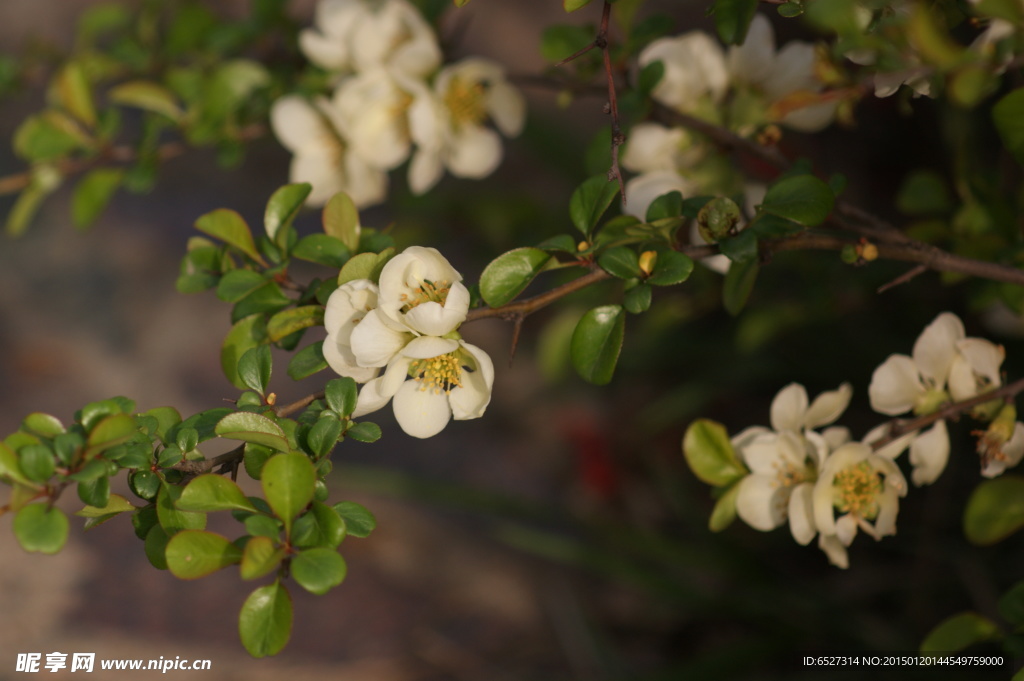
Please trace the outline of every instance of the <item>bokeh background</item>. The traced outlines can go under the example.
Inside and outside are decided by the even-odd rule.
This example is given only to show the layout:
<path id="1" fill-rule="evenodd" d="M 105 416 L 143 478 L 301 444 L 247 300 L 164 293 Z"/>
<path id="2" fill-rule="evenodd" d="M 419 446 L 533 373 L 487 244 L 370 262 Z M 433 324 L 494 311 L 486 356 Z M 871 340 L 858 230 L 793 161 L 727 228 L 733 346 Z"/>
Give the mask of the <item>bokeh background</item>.
<path id="1" fill-rule="evenodd" d="M 14 678 L 18 652 L 94 652 L 101 658 L 211 659 L 212 671 L 168 673 L 166 678 L 340 680 L 348 681 L 866 678 L 867 670 L 823 672 L 801 668 L 802 655 L 911 653 L 934 624 L 965 608 L 998 618 L 996 599 L 1020 577 L 1023 553 L 1019 539 L 990 549 L 970 546 L 959 528 L 964 501 L 979 478 L 967 423 L 951 425 L 954 451 L 947 473 L 929 489 L 914 489 L 901 506 L 898 536 L 876 543 L 861 535 L 851 550 L 851 569 L 839 571 L 814 547 L 798 547 L 785 530 L 764 535 L 739 524 L 718 535 L 707 531 L 710 493 L 684 466 L 679 443 L 688 422 L 701 415 L 723 422 L 732 432 L 767 421 L 770 398 L 789 381 L 803 382 L 812 396 L 850 380 L 856 393 L 845 421 L 857 436 L 878 422 L 865 396 L 872 369 L 893 352 L 907 353 L 923 326 L 946 308 L 964 317 L 969 332 L 1005 344 L 1009 376 L 1021 376 L 1019 324 L 1006 310 L 980 305 L 977 286 L 928 273 L 881 295 L 875 289 L 906 269 L 888 263 L 853 269 L 826 254 L 782 254 L 764 270 L 750 306 L 736 319 L 720 311 L 718 276 L 700 267 L 687 287 L 659 293 L 649 313 L 629 320 L 623 356 L 611 386 L 589 387 L 568 368 L 564 340 L 583 310 L 621 294 L 613 285 L 594 288 L 528 320 L 514 361 L 508 362 L 511 328 L 498 320 L 474 323 L 464 334 L 496 359 L 496 396 L 484 419 L 450 425 L 443 435 L 425 442 L 408 438 L 383 414 L 384 438 L 374 446 L 345 442 L 335 453 L 336 496 L 361 502 L 376 514 L 379 528 L 366 540 L 348 538 L 341 548 L 350 568 L 346 583 L 323 598 L 292 588 L 296 620 L 290 645 L 276 659 L 251 660 L 237 641 L 237 612 L 251 588 L 231 569 L 191 583 L 151 569 L 126 517 L 84 533 L 77 526 L 65 551 L 53 557 L 26 554 L 14 543 L 7 518 L 0 518 L 0 679 Z M 183 297 L 173 289 L 179 262 L 196 217 L 217 207 L 233 207 L 258 226 L 266 197 L 287 180 L 288 154 L 269 136 L 252 144 L 239 168 L 221 170 L 210 153 L 194 152 L 166 163 L 151 194 L 118 196 L 93 231 L 82 235 L 70 225 L 68 188 L 57 193 L 23 239 L 0 241 L 0 433 L 10 433 L 30 411 L 46 411 L 66 421 L 85 403 L 119 394 L 134 398 L 141 409 L 173 404 L 184 414 L 214 407 L 237 394 L 219 372 L 218 348 L 229 327 L 228 308 L 211 293 Z M 582 151 L 607 122 L 598 97 L 560 108 L 552 90 L 528 87 L 531 121 L 497 174 L 480 183 L 447 178 L 429 197 L 410 197 L 396 172 L 393 202 L 363 213 L 363 224 L 391 228 L 398 244 L 438 246 L 470 281 L 501 251 L 570 230 L 566 198 L 585 175 Z M 840 171 L 850 180 L 846 198 L 895 221 L 892 190 L 909 170 L 942 167 L 956 122 L 931 101 L 866 100 L 857 108 L 857 125 L 813 138 L 786 135 L 785 151 L 810 157 L 823 177 Z M 456 53 L 489 55 L 519 76 L 544 70 L 538 46 L 542 27 L 554 22 L 594 22 L 600 5 L 567 18 L 556 0 L 476 1 L 447 23 Z M 0 44 L 8 54 L 39 46 L 68 49 L 76 16 L 91 0 L 5 0 L 0 6 Z M 22 118 L 42 104 L 40 91 L 9 97 L 0 110 L 0 137 L 8 140 Z M 675 19 L 677 29 L 712 28 L 700 3 L 649 2 Z M 318 390 L 324 374 L 296 384 L 286 377 L 281 353 L 273 387 L 284 402 Z M 0 176 L 23 170 L 6 143 L 0 146 Z M 219 12 L 240 16 L 248 7 L 241 1 L 209 3 Z M 293 16 L 308 23 L 314 2 L 294 1 Z M 875 678 L 919 678 L 908 671 L 870 670 Z M 317 229 L 312 211 L 296 223 L 303 234 Z M 782 36 L 802 34 L 798 24 L 775 22 Z M 954 670 L 949 678 L 982 678 L 978 673 Z"/>

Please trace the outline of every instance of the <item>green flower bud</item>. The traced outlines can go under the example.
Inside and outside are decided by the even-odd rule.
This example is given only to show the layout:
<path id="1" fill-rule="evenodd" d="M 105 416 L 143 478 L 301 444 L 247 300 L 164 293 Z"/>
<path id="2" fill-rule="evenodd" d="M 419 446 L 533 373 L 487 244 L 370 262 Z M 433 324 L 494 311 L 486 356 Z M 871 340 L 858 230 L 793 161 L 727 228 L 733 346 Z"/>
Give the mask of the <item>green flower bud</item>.
<path id="1" fill-rule="evenodd" d="M 697 218 L 700 235 L 709 243 L 715 243 L 733 233 L 741 215 L 740 210 L 736 203 L 730 199 L 722 197 L 711 199 L 699 212 Z"/>

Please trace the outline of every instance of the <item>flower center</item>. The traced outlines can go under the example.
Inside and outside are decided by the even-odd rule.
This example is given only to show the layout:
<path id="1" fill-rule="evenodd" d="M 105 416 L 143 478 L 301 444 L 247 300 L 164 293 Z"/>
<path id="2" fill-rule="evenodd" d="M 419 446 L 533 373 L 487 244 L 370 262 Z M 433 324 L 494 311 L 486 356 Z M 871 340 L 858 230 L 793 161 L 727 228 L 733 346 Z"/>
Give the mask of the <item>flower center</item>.
<path id="1" fill-rule="evenodd" d="M 486 84 L 482 82 L 471 82 L 461 78 L 453 78 L 449 85 L 444 97 L 444 104 L 449 111 L 456 126 L 479 124 L 486 118 L 485 96 L 487 91 Z"/>
<path id="2" fill-rule="evenodd" d="M 776 462 L 774 466 L 776 470 L 774 485 L 778 487 L 791 488 L 803 482 L 813 479 L 813 474 L 805 467 L 799 467 L 791 462 Z"/>
<path id="3" fill-rule="evenodd" d="M 842 470 L 835 476 L 833 485 L 834 505 L 841 512 L 850 513 L 856 517 L 871 520 L 879 513 L 877 497 L 881 493 L 883 485 L 878 473 L 866 460 Z"/>
<path id="4" fill-rule="evenodd" d="M 443 306 L 445 302 L 451 286 L 449 282 L 444 281 L 434 282 L 427 280 L 423 280 L 419 287 L 415 289 L 410 293 L 405 293 L 401 294 L 400 299 L 404 303 L 400 311 L 405 314 L 415 307 L 427 302 L 437 302 Z"/>
<path id="5" fill-rule="evenodd" d="M 462 386 L 462 365 L 455 352 L 426 359 L 418 359 L 411 362 L 409 369 L 409 375 L 419 382 L 421 391 L 432 390 L 435 394 L 448 393 L 454 388 Z"/>

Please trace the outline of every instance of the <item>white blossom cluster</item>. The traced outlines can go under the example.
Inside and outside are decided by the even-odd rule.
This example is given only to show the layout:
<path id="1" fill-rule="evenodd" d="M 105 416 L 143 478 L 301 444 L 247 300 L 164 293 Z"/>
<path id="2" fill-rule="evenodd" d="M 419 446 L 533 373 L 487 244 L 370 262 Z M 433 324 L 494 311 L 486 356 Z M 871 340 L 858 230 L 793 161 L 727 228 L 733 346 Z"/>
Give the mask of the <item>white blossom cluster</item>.
<path id="1" fill-rule="evenodd" d="M 442 53 L 433 29 L 415 7 L 405 0 L 322 0 L 316 9 L 315 27 L 300 32 L 300 47 L 309 61 L 335 75 L 334 93 L 309 100 L 294 94 L 278 99 L 271 112 L 271 125 L 280 142 L 293 153 L 290 182 L 308 182 L 314 187 L 308 201 L 319 206 L 340 190 L 348 193 L 359 208 L 383 201 L 387 193 L 388 173 L 409 160 L 408 179 L 412 191 L 423 194 L 439 181 L 445 170 L 464 178 L 483 178 L 495 170 L 503 154 L 499 132 L 511 137 L 520 134 L 525 120 L 525 101 L 519 92 L 508 82 L 500 65 L 482 58 L 470 58 L 442 67 Z"/>
<path id="2" fill-rule="evenodd" d="M 767 124 L 774 123 L 802 132 L 818 132 L 834 121 L 839 101 L 826 91 L 817 75 L 815 46 L 805 41 L 792 41 L 777 50 L 772 26 L 767 18 L 759 14 L 754 17 L 744 43 L 725 51 L 715 38 L 699 30 L 654 41 L 639 54 L 640 67 L 661 61 L 665 72 L 651 94 L 656 101 L 676 111 L 729 127 L 744 136 Z M 629 211 L 643 219 L 647 206 L 658 196 L 674 190 L 688 197 L 707 189 L 708 180 L 698 166 L 709 151 L 692 133 L 682 127 L 670 127 L 654 122 L 644 122 L 631 129 L 621 160 L 623 168 L 637 174 L 626 186 Z"/>
<path id="3" fill-rule="evenodd" d="M 833 564 L 845 568 L 849 563 L 847 551 L 859 529 L 876 539 L 895 534 L 899 500 L 909 489 L 896 460 L 909 447 L 913 483 L 918 486 L 933 483 L 944 470 L 951 448 L 944 420 L 938 419 L 927 431 L 903 433 L 895 439 L 889 437 L 889 422 L 872 429 L 861 441 L 854 441 L 846 427 L 831 426 L 845 410 L 853 392 L 848 383 L 809 402 L 805 387 L 795 383 L 782 388 L 771 404 L 771 428 L 754 426 L 732 437 L 733 448 L 749 472 L 737 483 L 736 514 L 753 528 L 767 532 L 788 523 L 795 541 L 805 546 L 818 536 L 818 544 Z M 868 393 L 873 410 L 892 416 L 911 412 L 919 416 L 934 413 L 951 402 L 967 400 L 999 386 L 1003 349 L 985 339 L 966 337 L 961 319 L 948 312 L 940 314 L 918 337 L 911 356 L 893 354 L 874 371 Z M 974 410 L 973 415 L 992 422 L 978 441 L 982 476 L 995 477 L 1024 459 L 1024 424 L 1015 421 L 1016 410 L 999 402 Z"/>
<path id="4" fill-rule="evenodd" d="M 362 384 L 353 418 L 372 413 L 392 401 L 396 420 L 405 433 L 423 439 L 440 433 L 451 419 L 464 420 L 481 417 L 490 401 L 494 375 L 492 360 L 483 350 L 462 340 L 457 330 L 468 314 L 470 295 L 460 275 L 436 249 L 414 246 L 393 258 L 382 268 L 378 285 L 367 279 L 350 280 L 334 291 L 327 302 L 324 322 L 328 334 L 323 346 L 323 355 L 333 370 Z"/>

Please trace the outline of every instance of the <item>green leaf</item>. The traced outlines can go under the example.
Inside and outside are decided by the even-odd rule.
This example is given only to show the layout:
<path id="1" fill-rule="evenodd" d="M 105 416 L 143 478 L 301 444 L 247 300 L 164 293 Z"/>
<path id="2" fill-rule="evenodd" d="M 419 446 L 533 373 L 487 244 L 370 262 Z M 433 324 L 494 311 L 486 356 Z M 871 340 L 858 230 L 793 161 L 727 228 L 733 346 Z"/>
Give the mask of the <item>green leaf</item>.
<path id="1" fill-rule="evenodd" d="M 737 315 L 746 304 L 753 289 L 759 270 L 759 264 L 757 258 L 743 262 L 734 262 L 727 273 L 723 283 L 723 304 L 727 312 L 732 315 Z"/>
<path id="2" fill-rule="evenodd" d="M 248 387 L 238 374 L 238 364 L 241 357 L 245 352 L 267 341 L 266 322 L 261 314 L 254 314 L 236 322 L 226 337 L 221 349 L 221 366 L 224 374 L 233 385 L 241 390 Z"/>
<path id="3" fill-rule="evenodd" d="M 226 272 L 220 279 L 217 285 L 216 294 L 220 300 L 230 303 L 235 303 L 243 299 L 258 289 L 267 284 L 268 280 L 263 274 L 252 270 L 239 268 Z"/>
<path id="4" fill-rule="evenodd" d="M 310 429 L 306 438 L 307 443 L 312 454 L 318 459 L 325 457 L 331 452 L 342 433 L 342 422 L 334 416 L 327 416 L 319 419 Z"/>
<path id="5" fill-rule="evenodd" d="M 248 350 L 242 355 L 238 365 L 238 375 L 241 381 L 248 387 L 261 395 L 265 394 L 270 381 L 272 370 L 272 360 L 269 345 L 259 345 Z M 182 451 L 188 451 L 194 447 L 187 449 L 182 446 Z"/>
<path id="6" fill-rule="evenodd" d="M 552 260 L 551 254 L 537 248 L 524 247 L 509 251 L 499 256 L 487 265 L 480 278 L 480 295 L 490 307 L 500 307 L 510 302 L 524 290 L 529 284 Z"/>
<path id="7" fill-rule="evenodd" d="M 76 516 L 83 517 L 87 519 L 84 525 L 84 530 L 89 530 L 126 511 L 134 511 L 137 509 L 124 497 L 117 494 L 110 494 L 104 507 L 100 508 L 92 506 L 87 506 L 75 513 Z"/>
<path id="8" fill-rule="evenodd" d="M 379 278 L 380 272 L 394 254 L 394 248 L 388 248 L 380 253 L 361 253 L 348 260 L 339 272 L 338 285 L 357 279 L 368 279 L 376 282 Z"/>
<path id="9" fill-rule="evenodd" d="M 254 657 L 258 658 L 277 654 L 286 646 L 290 637 L 293 614 L 290 596 L 284 586 L 278 582 L 256 589 L 246 600 L 239 615 L 239 634 L 244 647 Z"/>
<path id="10" fill-rule="evenodd" d="M 304 204 L 312 189 L 310 183 L 298 183 L 283 186 L 276 190 L 269 200 L 265 210 L 264 223 L 266 233 L 271 240 L 280 247 L 284 247 L 287 230 Z"/>
<path id="11" fill-rule="evenodd" d="M 343 557 L 334 549 L 322 547 L 301 551 L 291 560 L 291 575 L 301 587 L 312 593 L 318 595 L 323 595 L 332 588 L 341 584 L 346 575 L 347 567 Z"/>
<path id="12" fill-rule="evenodd" d="M 226 510 L 240 510 L 256 512 L 255 508 L 236 483 L 218 474 L 209 473 L 198 476 L 186 485 L 176 503 L 176 507 L 184 511 L 207 512 Z"/>
<path id="13" fill-rule="evenodd" d="M 607 384 L 611 380 L 619 355 L 624 337 L 625 317 L 623 307 L 616 305 L 606 305 L 589 310 L 579 321 L 573 334 L 570 347 L 572 363 L 579 375 L 586 380 L 597 385 Z"/>
<path id="14" fill-rule="evenodd" d="M 154 82 L 142 80 L 135 80 L 120 84 L 110 89 L 107 94 L 111 102 L 125 106 L 136 108 L 165 116 L 175 122 L 179 122 L 184 114 L 176 96 L 168 89 Z"/>
<path id="15" fill-rule="evenodd" d="M 135 419 L 127 414 L 122 413 L 108 416 L 99 421 L 90 431 L 87 440 L 87 448 L 84 454 L 84 459 L 89 459 L 103 451 L 111 448 L 132 438 L 138 431 Z"/>
<path id="16" fill-rule="evenodd" d="M 100 507 L 106 506 L 109 500 L 110 494 L 110 481 L 108 475 L 103 475 L 94 479 L 80 481 L 77 486 L 77 493 L 81 501 L 89 506 Z M 98 461 L 94 463 L 102 463 Z"/>
<path id="17" fill-rule="evenodd" d="M 54 473 L 56 468 L 54 451 L 44 445 L 37 444 L 22 446 L 18 451 L 20 469 L 28 479 L 34 482 L 47 482 Z"/>
<path id="18" fill-rule="evenodd" d="M 963 523 L 966 537 L 973 543 L 981 545 L 992 545 L 1024 527 L 1024 477 L 1013 475 L 1005 475 L 999 478 L 982 482 L 975 489 L 969 498 L 965 510 Z"/>
<path id="19" fill-rule="evenodd" d="M 758 257 L 758 243 L 757 234 L 752 230 L 743 230 L 736 235 L 722 240 L 718 243 L 722 253 L 735 263 L 749 261 Z"/>
<path id="20" fill-rule="evenodd" d="M 21 429 L 44 438 L 53 438 L 65 432 L 65 428 L 59 419 L 49 414 L 38 412 L 34 412 L 24 418 L 21 425 Z"/>
<path id="21" fill-rule="evenodd" d="M 165 554 L 168 567 L 172 574 L 181 579 L 189 580 L 203 577 L 223 568 L 240 562 L 242 558 L 242 551 L 225 537 L 208 531 L 184 530 L 171 537 L 166 547 Z"/>
<path id="22" fill-rule="evenodd" d="M 628 279 L 640 276 L 639 258 L 635 249 L 625 246 L 619 246 L 610 248 L 601 253 L 598 259 L 598 264 L 607 272 L 621 279 Z"/>
<path id="23" fill-rule="evenodd" d="M 359 251 L 360 223 L 358 211 L 354 203 L 348 194 L 341 192 L 336 194 L 328 201 L 323 210 L 322 217 L 324 233 L 338 240 L 353 254 Z"/>
<path id="24" fill-rule="evenodd" d="M 303 453 L 277 454 L 264 464 L 261 474 L 261 484 L 267 501 L 277 516 L 285 523 L 286 533 L 290 533 L 292 521 L 313 499 L 316 480 L 316 473 L 312 463 Z"/>
<path id="25" fill-rule="evenodd" d="M 928 170 L 917 170 L 907 176 L 900 189 L 896 199 L 896 205 L 899 211 L 907 215 L 914 216 L 942 215 L 949 212 L 953 209 L 953 205 L 946 182 L 938 173 Z"/>
<path id="26" fill-rule="evenodd" d="M 349 259 L 351 254 L 349 248 L 334 236 L 323 234 L 311 234 L 300 239 L 292 251 L 292 257 L 334 268 L 341 269 Z"/>
<path id="27" fill-rule="evenodd" d="M 1000 614 L 1010 623 L 1017 626 L 1024 625 L 1024 582 L 1018 582 L 1000 598 L 998 605 Z"/>
<path id="28" fill-rule="evenodd" d="M 206 526 L 207 517 L 205 513 L 184 511 L 176 508 L 176 501 L 182 492 L 182 488 L 172 485 L 162 484 L 157 495 L 156 506 L 158 518 L 160 525 L 168 536 L 172 536 L 177 533 L 184 530 L 203 530 Z"/>
<path id="29" fill-rule="evenodd" d="M 355 409 L 358 397 L 358 389 L 354 380 L 348 376 L 329 380 L 324 389 L 327 405 L 340 416 L 345 417 L 349 416 Z"/>
<path id="30" fill-rule="evenodd" d="M 992 115 L 994 123 L 1005 146 L 1013 155 L 1019 163 L 1024 164 L 1024 87 L 1013 90 L 1003 97 L 993 106 Z"/>
<path id="31" fill-rule="evenodd" d="M 6 232 L 14 238 L 23 234 L 37 213 L 43 201 L 59 187 L 62 179 L 59 173 L 49 165 L 39 164 L 33 168 L 30 183 L 19 195 L 8 215 L 5 225 Z"/>
<path id="32" fill-rule="evenodd" d="M 59 552 L 66 542 L 69 534 L 69 520 L 63 511 L 55 507 L 50 507 L 45 503 L 33 503 L 22 507 L 15 516 L 13 523 L 13 531 L 18 542 L 25 551 L 52 554 Z"/>
<path id="33" fill-rule="evenodd" d="M 949 653 L 962 650 L 973 644 L 996 638 L 1000 632 L 997 624 L 989 619 L 979 614 L 971 612 L 963 612 L 948 618 L 932 629 L 921 644 L 920 650 L 921 654 L 934 653 Z"/>
<path id="34" fill-rule="evenodd" d="M 563 0 L 563 5 L 564 9 L 567 13 L 575 11 L 589 4 L 592 0 Z"/>
<path id="35" fill-rule="evenodd" d="M 699 479 L 710 485 L 719 486 L 729 485 L 748 473 L 746 467 L 739 461 L 725 428 L 719 423 L 705 419 L 698 419 L 689 426 L 683 438 L 682 447 L 687 464 Z"/>
<path id="36" fill-rule="evenodd" d="M 73 119 L 59 111 L 47 110 L 40 114 L 28 117 L 15 131 L 13 141 L 15 153 L 25 160 L 34 162 L 51 161 L 62 157 L 77 149 L 87 147 L 91 144 L 90 138 L 84 134 L 78 125 Z M 52 167 L 50 172 L 56 172 Z"/>
<path id="37" fill-rule="evenodd" d="M 291 305 L 294 301 L 285 295 L 277 282 L 267 279 L 263 284 L 235 304 L 232 310 L 231 318 L 233 323 L 251 315 L 277 312 Z"/>
<path id="38" fill-rule="evenodd" d="M 309 511 L 296 521 L 292 539 L 293 546 L 300 548 L 327 547 L 335 550 L 342 542 L 346 534 L 346 522 L 340 516 L 336 510 L 318 501 L 314 500 Z"/>
<path id="39" fill-rule="evenodd" d="M 289 452 L 290 448 L 284 431 L 276 422 L 263 415 L 249 412 L 234 412 L 221 419 L 216 425 L 215 432 L 219 437 L 258 444 L 272 448 L 282 452 Z"/>
<path id="40" fill-rule="evenodd" d="M 209 235 L 220 239 L 233 246 L 258 263 L 264 263 L 262 258 L 256 249 L 251 231 L 247 223 L 237 212 L 227 209 L 217 209 L 198 218 L 195 223 L 196 229 Z"/>
<path id="41" fill-rule="evenodd" d="M 652 301 L 652 287 L 644 283 L 639 283 L 626 291 L 623 300 L 623 305 L 626 310 L 633 314 L 640 314 L 648 310 Z"/>
<path id="42" fill-rule="evenodd" d="M 660 249 L 658 253 L 654 269 L 646 281 L 649 284 L 660 286 L 676 285 L 688 279 L 694 268 L 693 260 L 686 255 L 677 251 L 669 249 Z"/>
<path id="43" fill-rule="evenodd" d="M 583 182 L 574 192 L 570 200 L 570 216 L 574 225 L 589 239 L 593 229 L 619 193 L 619 186 L 617 182 L 612 182 L 604 175 L 597 175 Z"/>
<path id="44" fill-rule="evenodd" d="M 265 536 L 253 536 L 245 545 L 240 567 L 240 574 L 243 580 L 257 579 L 266 575 L 278 568 L 285 554 L 283 547 L 278 547 L 272 538 Z"/>
<path id="45" fill-rule="evenodd" d="M 365 539 L 376 527 L 376 519 L 370 511 L 356 502 L 347 501 L 335 504 L 332 508 L 345 522 L 347 535 Z"/>
<path id="46" fill-rule="evenodd" d="M 147 558 L 154 567 L 161 570 L 168 569 L 165 553 L 170 537 L 160 526 L 154 526 L 145 534 L 144 547 L 144 552 Z"/>
<path id="47" fill-rule="evenodd" d="M 745 41 L 749 26 L 756 12 L 759 0 L 715 0 L 712 9 L 717 33 L 725 44 L 740 45 Z"/>
<path id="48" fill-rule="evenodd" d="M 724 530 L 731 525 L 737 515 L 736 503 L 738 498 L 739 484 L 733 484 L 727 490 L 717 501 L 712 511 L 709 521 L 709 529 L 713 532 L 719 532 Z"/>
<path id="49" fill-rule="evenodd" d="M 683 206 L 683 198 L 681 193 L 677 190 L 673 190 L 654 199 L 648 207 L 645 217 L 645 221 L 650 223 L 669 218 L 674 218 L 682 216 Z M 661 61 L 651 63 L 653 64 L 661 64 Z"/>
<path id="50" fill-rule="evenodd" d="M 795 175 L 783 179 L 768 188 L 761 206 L 761 210 L 791 220 L 807 227 L 816 226 L 824 222 L 831 212 L 834 204 L 834 196 L 828 184 L 812 175 Z"/>
<path id="51" fill-rule="evenodd" d="M 51 93 L 62 108 L 90 128 L 95 127 L 97 119 L 95 105 L 93 99 L 92 86 L 87 77 L 85 70 L 80 62 L 72 61 L 67 63 L 57 74 L 52 84 Z"/>
<path id="52" fill-rule="evenodd" d="M 321 340 L 306 347 L 299 351 L 290 359 L 287 371 L 289 377 L 296 381 L 305 378 L 321 371 L 327 368 L 328 364 L 324 358 L 322 349 L 323 343 Z"/>
<path id="53" fill-rule="evenodd" d="M 367 443 L 371 443 L 375 442 L 381 438 L 382 432 L 380 428 L 377 424 L 370 422 L 363 422 L 352 425 L 345 433 L 346 436 L 357 441 Z"/>
<path id="54" fill-rule="evenodd" d="M 72 199 L 72 217 L 76 227 L 80 229 L 85 229 L 92 225 L 100 216 L 121 184 L 124 173 L 123 169 L 113 168 L 98 168 L 86 174 L 76 185 Z"/>
<path id="55" fill-rule="evenodd" d="M 276 342 L 300 330 L 314 326 L 323 324 L 324 308 L 319 305 L 309 305 L 288 309 L 277 313 L 267 322 L 267 331 L 270 341 Z"/>

